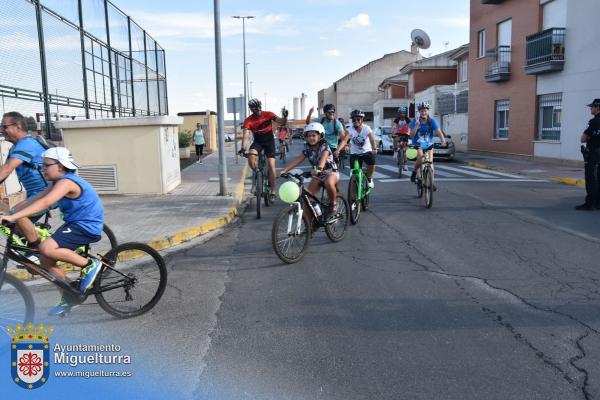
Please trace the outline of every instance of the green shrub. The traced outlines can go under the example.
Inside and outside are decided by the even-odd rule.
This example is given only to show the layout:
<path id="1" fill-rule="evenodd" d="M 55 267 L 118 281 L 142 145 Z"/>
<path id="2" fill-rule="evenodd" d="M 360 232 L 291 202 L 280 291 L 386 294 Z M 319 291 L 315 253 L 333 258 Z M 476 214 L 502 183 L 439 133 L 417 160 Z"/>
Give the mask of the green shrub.
<path id="1" fill-rule="evenodd" d="M 192 131 L 190 130 L 180 130 L 178 135 L 179 141 L 179 148 L 185 148 L 190 146 L 192 141 Z"/>

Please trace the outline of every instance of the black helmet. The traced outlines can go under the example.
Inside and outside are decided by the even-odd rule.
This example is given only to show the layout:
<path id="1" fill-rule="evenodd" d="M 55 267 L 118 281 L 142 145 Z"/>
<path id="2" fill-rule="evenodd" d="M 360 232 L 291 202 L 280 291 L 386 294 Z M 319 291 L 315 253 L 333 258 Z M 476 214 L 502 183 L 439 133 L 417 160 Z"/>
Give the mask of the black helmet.
<path id="1" fill-rule="evenodd" d="M 326 104 L 323 109 L 324 113 L 335 112 L 336 110 L 334 105 L 332 104 Z"/>
<path id="2" fill-rule="evenodd" d="M 248 104 L 249 108 L 261 108 L 262 104 L 261 101 L 255 98 L 248 100 Z"/>
<path id="3" fill-rule="evenodd" d="M 365 115 L 361 110 L 357 109 L 356 109 L 351 112 L 350 117 L 351 119 L 354 118 L 358 117 L 363 118 L 365 117 Z"/>

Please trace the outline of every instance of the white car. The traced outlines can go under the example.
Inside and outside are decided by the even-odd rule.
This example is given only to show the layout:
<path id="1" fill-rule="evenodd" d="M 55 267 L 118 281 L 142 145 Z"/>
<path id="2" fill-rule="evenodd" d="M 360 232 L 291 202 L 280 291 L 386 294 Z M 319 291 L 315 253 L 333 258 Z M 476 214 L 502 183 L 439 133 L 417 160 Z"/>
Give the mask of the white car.
<path id="1" fill-rule="evenodd" d="M 391 132 L 391 126 L 380 126 L 375 130 L 374 135 L 375 143 L 378 153 L 393 152 L 393 140 Z"/>

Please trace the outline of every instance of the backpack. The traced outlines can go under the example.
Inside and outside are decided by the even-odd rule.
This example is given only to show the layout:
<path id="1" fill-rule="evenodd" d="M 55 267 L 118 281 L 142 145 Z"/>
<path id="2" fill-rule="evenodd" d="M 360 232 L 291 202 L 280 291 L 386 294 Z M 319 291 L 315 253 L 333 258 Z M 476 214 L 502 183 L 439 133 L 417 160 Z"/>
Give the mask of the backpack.
<path id="1" fill-rule="evenodd" d="M 43 136 L 39 135 L 33 138 L 46 150 L 47 150 L 50 148 L 56 147 L 56 145 L 47 141 Z"/>

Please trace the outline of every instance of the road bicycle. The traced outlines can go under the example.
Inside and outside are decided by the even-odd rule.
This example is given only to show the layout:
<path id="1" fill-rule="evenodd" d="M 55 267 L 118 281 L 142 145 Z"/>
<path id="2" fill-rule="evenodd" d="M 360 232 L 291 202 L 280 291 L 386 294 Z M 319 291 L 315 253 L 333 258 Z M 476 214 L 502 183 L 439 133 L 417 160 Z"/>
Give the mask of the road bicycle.
<path id="1" fill-rule="evenodd" d="M 270 196 L 271 190 L 270 182 L 268 176 L 268 169 L 266 166 L 266 154 L 261 150 L 258 156 L 258 160 L 255 172 L 254 170 L 252 187 L 256 198 L 256 211 L 257 219 L 261 219 L 261 201 L 264 201 L 265 206 L 271 206 L 273 203 Z M 244 157 L 248 157 L 250 153 L 245 153 Z"/>
<path id="2" fill-rule="evenodd" d="M 117 238 L 109 227 L 105 224 L 103 227 L 103 231 L 100 240 L 92 244 L 94 252 L 98 252 L 105 253 L 114 248 L 118 245 Z M 34 225 L 35 230 L 42 242 L 54 233 L 51 231 L 52 227 L 49 222 L 49 221 L 52 216 L 50 209 L 45 214 L 43 222 L 36 222 Z M 24 246 L 27 246 L 27 240 L 22 236 L 14 233 L 12 237 L 13 244 Z M 5 225 L 0 225 L 0 235 L 6 238 L 10 235 L 10 231 Z M 78 254 L 83 254 L 87 251 L 83 245 L 75 250 Z M 25 268 L 21 265 L 17 265 L 17 268 Z"/>
<path id="3" fill-rule="evenodd" d="M 110 250 L 104 255 L 91 256 L 89 245 L 84 246 L 86 251 L 81 255 L 87 258 L 100 260 L 101 268 L 91 288 L 84 292 L 79 291 L 80 278 L 69 282 L 55 277 L 42 267 L 39 261 L 32 261 L 29 256 L 38 252 L 25 246 L 15 244 L 13 240 L 15 223 L 4 225 L 9 231 L 0 268 L 0 331 L 6 331 L 8 325 L 13 326 L 18 323 L 25 324 L 34 320 L 34 301 L 28 287 L 8 271 L 9 261 L 22 265 L 31 273 L 39 275 L 62 290 L 69 303 L 76 305 L 84 303 L 88 297 L 93 295 L 102 309 L 117 318 L 129 318 L 146 313 L 156 305 L 165 291 L 167 280 L 167 271 L 164 259 L 156 250 L 146 244 L 134 242 L 123 243 Z"/>
<path id="4" fill-rule="evenodd" d="M 416 176 L 417 194 L 418 198 L 422 198 L 426 208 L 431 208 L 433 203 L 433 192 L 436 190 L 434 182 L 434 175 L 432 155 L 431 147 L 423 149 L 423 159 L 419 169 L 417 171 Z"/>
<path id="5" fill-rule="evenodd" d="M 369 188 L 365 171 L 360 167 L 359 160 L 365 156 L 363 155 L 353 155 L 355 158 L 350 174 L 350 178 L 348 186 L 348 201 L 350 208 L 350 222 L 354 225 L 358 223 L 360 215 L 361 209 L 365 211 L 369 208 L 370 195 L 373 188 Z"/>
<path id="6" fill-rule="evenodd" d="M 279 159 L 284 163 L 286 162 L 286 158 L 288 145 L 288 141 L 286 140 L 279 142 Z"/>
<path id="7" fill-rule="evenodd" d="M 330 202 L 323 187 L 319 199 L 306 189 L 303 185 L 305 178 L 311 177 L 311 171 L 298 174 L 290 172 L 281 175 L 281 177 L 289 180 L 280 187 L 287 184 L 298 186 L 297 192 L 299 193 L 295 200 L 289 199 L 290 204 L 277 215 L 272 228 L 272 243 L 277 256 L 286 263 L 296 263 L 303 257 L 306 252 L 309 240 L 318 229 L 323 227 L 328 238 L 333 242 L 338 242 L 344 238 L 348 225 L 348 204 L 345 198 L 340 194 L 336 192 L 336 214 L 331 214 Z"/>

